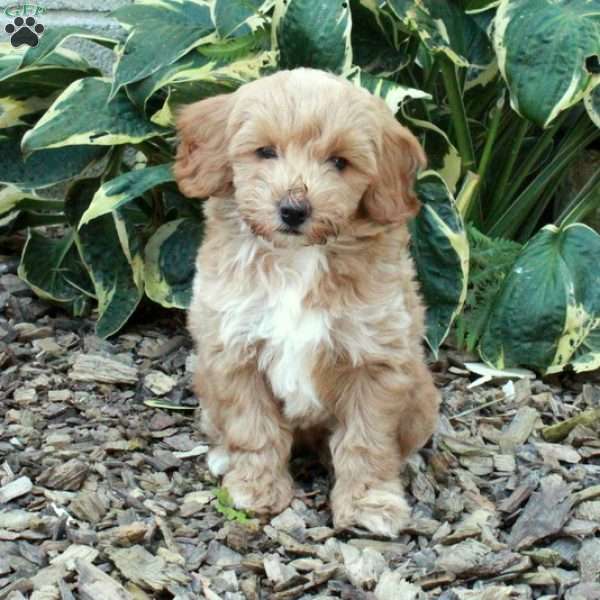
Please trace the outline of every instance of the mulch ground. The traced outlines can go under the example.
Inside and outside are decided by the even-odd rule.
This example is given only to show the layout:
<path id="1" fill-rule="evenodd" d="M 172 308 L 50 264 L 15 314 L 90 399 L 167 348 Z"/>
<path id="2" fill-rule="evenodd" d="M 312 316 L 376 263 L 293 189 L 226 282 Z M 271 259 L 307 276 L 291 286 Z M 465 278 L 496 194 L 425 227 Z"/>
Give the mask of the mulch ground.
<path id="1" fill-rule="evenodd" d="M 361 529 L 334 531 L 328 504 L 329 476 L 313 457 L 296 457 L 292 464 L 298 487 L 292 506 L 275 519 L 258 521 L 231 509 L 204 464 L 209 444 L 198 429 L 198 406 L 190 387 L 192 369 L 191 346 L 180 314 L 150 310 L 116 337 L 106 342 L 93 335 L 93 320 L 74 320 L 32 296 L 14 274 L 14 262 L 0 272 L 0 599 L 69 600 L 179 599 L 238 600 L 317 598 L 404 600 L 434 598 L 442 600 L 600 599 L 600 376 L 514 380 L 499 379 L 469 388 L 477 377 L 465 367 L 465 356 L 448 351 L 432 366 L 444 398 L 439 430 L 429 446 L 410 460 L 403 475 L 415 518 L 396 540 L 377 539 Z"/>

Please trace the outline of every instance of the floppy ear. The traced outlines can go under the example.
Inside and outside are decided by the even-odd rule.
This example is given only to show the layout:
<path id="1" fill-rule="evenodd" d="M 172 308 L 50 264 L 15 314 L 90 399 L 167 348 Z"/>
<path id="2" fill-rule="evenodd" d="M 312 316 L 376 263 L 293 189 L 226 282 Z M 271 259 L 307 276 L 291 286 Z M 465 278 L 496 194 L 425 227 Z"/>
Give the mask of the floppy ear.
<path id="1" fill-rule="evenodd" d="M 225 196 L 231 192 L 233 175 L 228 155 L 229 138 L 228 129 L 228 122 L 233 102 L 233 95 L 222 94 L 191 104 L 182 110 L 177 120 L 177 128 L 180 138 L 174 169 L 175 178 L 182 193 L 188 197 L 203 198 L 211 196 Z"/>
<path id="2" fill-rule="evenodd" d="M 414 191 L 414 181 L 418 170 L 426 166 L 426 159 L 423 149 L 416 138 L 409 130 L 398 123 L 391 111 L 380 101 L 381 126 L 383 130 L 383 138 L 378 151 L 377 165 L 378 173 L 363 197 L 363 207 L 371 219 L 378 223 L 385 224 L 405 222 L 419 212 L 420 203 Z"/>

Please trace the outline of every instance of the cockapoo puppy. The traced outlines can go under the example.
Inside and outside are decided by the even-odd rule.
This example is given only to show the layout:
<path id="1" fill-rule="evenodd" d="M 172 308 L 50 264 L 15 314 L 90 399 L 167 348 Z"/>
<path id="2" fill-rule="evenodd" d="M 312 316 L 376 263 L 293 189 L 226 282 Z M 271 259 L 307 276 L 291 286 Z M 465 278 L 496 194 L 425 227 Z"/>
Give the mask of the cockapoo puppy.
<path id="1" fill-rule="evenodd" d="M 407 456 L 427 442 L 436 425 L 439 397 L 423 356 L 424 313 L 409 252 L 407 222 L 420 208 L 412 188 L 415 175 L 426 160 L 416 137 L 398 123 L 383 101 L 340 78 L 317 70 L 299 69 L 279 73 L 243 86 L 233 93 L 210 98 L 185 107 L 178 121 L 180 143 L 174 171 L 180 188 L 187 197 L 208 198 L 204 241 L 199 253 L 189 325 L 199 355 L 194 385 L 203 407 L 203 428 L 216 444 L 208 456 L 208 466 L 215 475 L 224 475 L 223 482 L 236 506 L 258 513 L 279 513 L 290 503 L 294 492 L 288 464 L 294 440 L 327 437 L 336 478 L 330 500 L 336 527 L 359 525 L 381 535 L 395 536 L 410 516 L 398 474 Z"/>

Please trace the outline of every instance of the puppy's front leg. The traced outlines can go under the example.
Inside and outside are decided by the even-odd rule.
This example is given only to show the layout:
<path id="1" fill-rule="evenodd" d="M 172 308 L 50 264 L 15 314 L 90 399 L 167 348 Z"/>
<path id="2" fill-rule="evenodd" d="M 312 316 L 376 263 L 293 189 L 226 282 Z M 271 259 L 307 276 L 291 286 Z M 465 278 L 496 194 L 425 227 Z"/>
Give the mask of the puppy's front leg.
<path id="1" fill-rule="evenodd" d="M 411 416 L 420 400 L 419 391 L 408 382 L 405 374 L 384 366 L 364 367 L 352 372 L 337 403 L 338 428 L 333 433 L 330 444 L 336 480 L 331 499 L 335 527 L 359 525 L 377 534 L 394 537 L 406 523 L 410 515 L 410 510 L 405 500 L 399 476 L 406 449 L 399 436 L 404 418 L 412 421 Z M 418 441 L 423 444 L 429 436 L 425 436 Z"/>
<path id="2" fill-rule="evenodd" d="M 279 409 L 261 374 L 253 368 L 242 368 L 226 373 L 211 373 L 207 376 L 212 383 L 211 390 L 205 406 L 210 419 L 219 431 L 222 446 L 215 451 L 227 454 L 228 464 L 222 484 L 229 492 L 236 507 L 258 513 L 278 513 L 288 506 L 293 496 L 292 480 L 288 470 L 288 465 L 293 435 L 281 417 Z"/>

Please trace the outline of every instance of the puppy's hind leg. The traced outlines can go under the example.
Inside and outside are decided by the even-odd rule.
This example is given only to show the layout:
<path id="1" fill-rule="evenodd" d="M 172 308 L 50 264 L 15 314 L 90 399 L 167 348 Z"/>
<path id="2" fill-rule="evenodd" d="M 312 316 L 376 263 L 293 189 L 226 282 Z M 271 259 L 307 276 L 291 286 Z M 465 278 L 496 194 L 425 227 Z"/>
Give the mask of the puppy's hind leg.
<path id="1" fill-rule="evenodd" d="M 415 364 L 413 374 L 414 384 L 412 392 L 406 395 L 403 402 L 401 417 L 399 421 L 398 438 L 403 459 L 424 446 L 437 428 L 440 399 L 440 394 L 435 386 L 432 375 L 424 363 L 420 362 Z"/>

